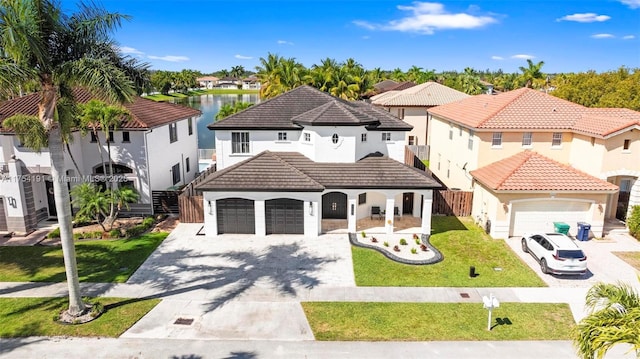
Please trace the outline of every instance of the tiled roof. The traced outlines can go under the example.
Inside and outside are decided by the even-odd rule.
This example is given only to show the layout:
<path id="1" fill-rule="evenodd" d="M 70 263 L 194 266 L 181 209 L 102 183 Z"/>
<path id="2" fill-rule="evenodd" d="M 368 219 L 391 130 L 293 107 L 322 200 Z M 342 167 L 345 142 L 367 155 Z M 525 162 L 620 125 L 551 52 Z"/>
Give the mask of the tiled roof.
<path id="1" fill-rule="evenodd" d="M 539 91 L 526 88 L 516 90 L 494 95 L 479 95 L 428 109 L 429 113 L 472 128 L 492 130 L 562 130 L 586 133 L 603 137 L 625 128 L 640 125 L 640 113 L 632 110 L 620 109 L 588 108 Z"/>
<path id="2" fill-rule="evenodd" d="M 378 94 L 375 95 L 370 98 L 372 104 L 376 104 L 378 101 L 382 101 L 383 99 L 387 99 L 392 97 L 401 91 L 388 91 Z"/>
<path id="3" fill-rule="evenodd" d="M 397 81 L 387 79 L 377 83 L 372 86 L 378 91 L 388 91 L 389 89 L 394 87 L 398 85 Z"/>
<path id="4" fill-rule="evenodd" d="M 385 111 L 380 111 L 369 104 L 363 102 L 342 100 L 309 86 L 300 86 L 279 96 L 260 103 L 207 126 L 211 129 L 301 129 L 303 124 L 326 125 L 349 125 L 366 124 L 369 130 L 411 130 L 411 126 Z"/>
<path id="5" fill-rule="evenodd" d="M 372 104 L 381 106 L 390 107 L 396 106 L 399 107 L 408 107 L 412 106 L 429 107 L 436 106 L 456 101 L 470 97 L 469 95 L 438 83 L 434 82 L 427 82 L 422 84 L 408 88 L 396 93 L 392 96 L 387 96 L 380 98 L 372 98 Z"/>
<path id="6" fill-rule="evenodd" d="M 218 172 L 214 172 L 201 183 L 196 185 L 196 189 L 206 191 L 304 191 L 311 192 L 334 188 L 419 189 L 438 188 L 442 186 L 423 171 L 418 170 L 386 157 L 368 157 L 354 163 L 323 163 L 315 162 L 297 152 L 275 152 L 265 151 L 249 159 Z"/>
<path id="7" fill-rule="evenodd" d="M 219 79 L 218 77 L 212 76 L 203 76 L 205 77 L 200 77 L 195 80 L 199 82 L 202 81 L 218 81 Z"/>
<path id="8" fill-rule="evenodd" d="M 387 91 L 400 91 L 416 86 L 416 85 L 414 82 L 410 81 L 403 81 L 405 82 L 401 82 L 394 86 L 390 87 Z"/>
<path id="9" fill-rule="evenodd" d="M 469 172 L 477 181 L 494 190 L 505 191 L 616 191 L 618 187 L 610 183 L 587 174 L 567 165 L 565 165 L 532 151 L 526 150 L 515 155 Z"/>
<path id="10" fill-rule="evenodd" d="M 132 103 L 127 103 L 123 105 L 130 112 L 131 117 L 123 122 L 119 127 L 123 129 L 143 129 L 152 128 L 191 117 L 201 115 L 200 111 L 185 106 L 162 102 L 157 102 L 139 97 L 135 97 Z M 0 104 L 0 132 L 7 132 L 8 130 L 1 127 L 3 120 L 16 114 L 22 114 L 36 116 L 38 115 L 38 104 L 40 97 L 39 93 L 35 93 L 18 98 L 6 101 Z M 78 103 L 85 103 L 94 98 L 88 91 L 82 90 L 75 90 L 74 95 Z"/>

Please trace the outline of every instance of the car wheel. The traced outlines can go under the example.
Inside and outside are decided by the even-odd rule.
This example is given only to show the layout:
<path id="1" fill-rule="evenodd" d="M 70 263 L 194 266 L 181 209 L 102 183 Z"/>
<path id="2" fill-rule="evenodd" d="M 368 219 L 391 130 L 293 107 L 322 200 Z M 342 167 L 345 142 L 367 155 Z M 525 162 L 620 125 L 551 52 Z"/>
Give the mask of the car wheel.
<path id="1" fill-rule="evenodd" d="M 528 251 L 528 247 L 526 241 L 526 239 L 524 238 L 522 238 L 521 243 L 522 247 L 522 251 L 525 253 L 526 253 L 530 252 Z"/>
<path id="2" fill-rule="evenodd" d="M 550 273 L 549 272 L 547 265 L 546 259 L 542 258 L 544 259 L 541 259 L 540 264 L 542 273 L 546 274 Z"/>

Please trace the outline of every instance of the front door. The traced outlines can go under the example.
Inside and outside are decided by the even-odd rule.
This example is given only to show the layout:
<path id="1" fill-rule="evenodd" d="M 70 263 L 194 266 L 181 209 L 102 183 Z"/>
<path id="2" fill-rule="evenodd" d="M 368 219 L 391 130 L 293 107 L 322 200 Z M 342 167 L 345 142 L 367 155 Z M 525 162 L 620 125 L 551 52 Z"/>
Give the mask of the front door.
<path id="1" fill-rule="evenodd" d="M 414 194 L 415 193 L 412 192 L 408 193 L 403 193 L 403 214 L 408 214 L 412 215 L 413 213 L 414 198 Z"/>
<path id="2" fill-rule="evenodd" d="M 52 217 L 56 217 L 57 213 L 55 203 L 55 199 L 53 186 L 53 182 L 51 181 L 45 181 L 48 205 L 49 216 Z"/>
<path id="3" fill-rule="evenodd" d="M 628 209 L 630 196 L 631 186 L 631 180 L 629 179 L 620 180 L 618 199 L 616 211 L 616 218 L 623 221 L 626 221 L 626 217 Z"/>
<path id="4" fill-rule="evenodd" d="M 324 219 L 347 219 L 347 195 L 343 193 L 337 192 L 332 192 L 325 194 L 322 198 L 322 206 L 323 210 L 322 217 Z"/>

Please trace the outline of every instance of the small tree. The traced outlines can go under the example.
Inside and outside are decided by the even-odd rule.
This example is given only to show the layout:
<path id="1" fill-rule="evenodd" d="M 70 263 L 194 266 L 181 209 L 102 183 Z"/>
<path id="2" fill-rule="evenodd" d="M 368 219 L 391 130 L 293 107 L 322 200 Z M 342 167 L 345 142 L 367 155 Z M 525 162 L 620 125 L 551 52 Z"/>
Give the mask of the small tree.
<path id="1" fill-rule="evenodd" d="M 631 213 L 627 219 L 627 224 L 629 229 L 629 233 L 636 238 L 640 240 L 640 205 L 636 205 L 632 207 L 632 209 Z"/>
<path id="2" fill-rule="evenodd" d="M 103 219 L 107 216 L 107 212 L 109 208 L 109 196 L 93 183 L 83 183 L 71 189 L 71 194 L 73 198 L 72 204 L 79 208 L 75 215 L 75 218 L 86 217 L 92 218 L 98 222 L 104 231 L 107 231 L 103 223 Z"/>

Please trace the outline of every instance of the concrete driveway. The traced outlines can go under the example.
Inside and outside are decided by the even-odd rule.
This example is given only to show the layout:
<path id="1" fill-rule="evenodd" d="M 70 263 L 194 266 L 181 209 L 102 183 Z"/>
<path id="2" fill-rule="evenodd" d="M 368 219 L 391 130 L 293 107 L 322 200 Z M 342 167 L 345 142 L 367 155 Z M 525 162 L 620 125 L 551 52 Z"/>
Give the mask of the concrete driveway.
<path id="1" fill-rule="evenodd" d="M 528 265 L 551 287 L 559 287 L 588 288 L 599 282 L 614 283 L 618 281 L 622 281 L 639 288 L 638 273 L 634 268 L 612 253 L 616 251 L 640 251 L 640 243 L 626 233 L 618 232 L 612 232 L 604 240 L 575 241 L 587 256 L 588 268 L 587 274 L 580 276 L 563 276 L 543 274 L 537 261 L 529 254 L 522 252 L 520 237 L 509 238 L 506 242 L 521 259 Z"/>
<path id="2" fill-rule="evenodd" d="M 214 339 L 310 340 L 314 339 L 299 302 L 299 298 L 306 297 L 311 289 L 326 287 L 355 287 L 350 245 L 345 234 L 325 235 L 318 238 L 308 238 L 293 235 L 260 237 L 244 235 L 222 235 L 211 239 L 197 234 L 202 225 L 180 224 L 133 275 L 127 283 L 144 288 L 144 296 L 156 296 L 164 299 L 161 303 L 124 334 L 124 338 L 149 338 Z"/>

